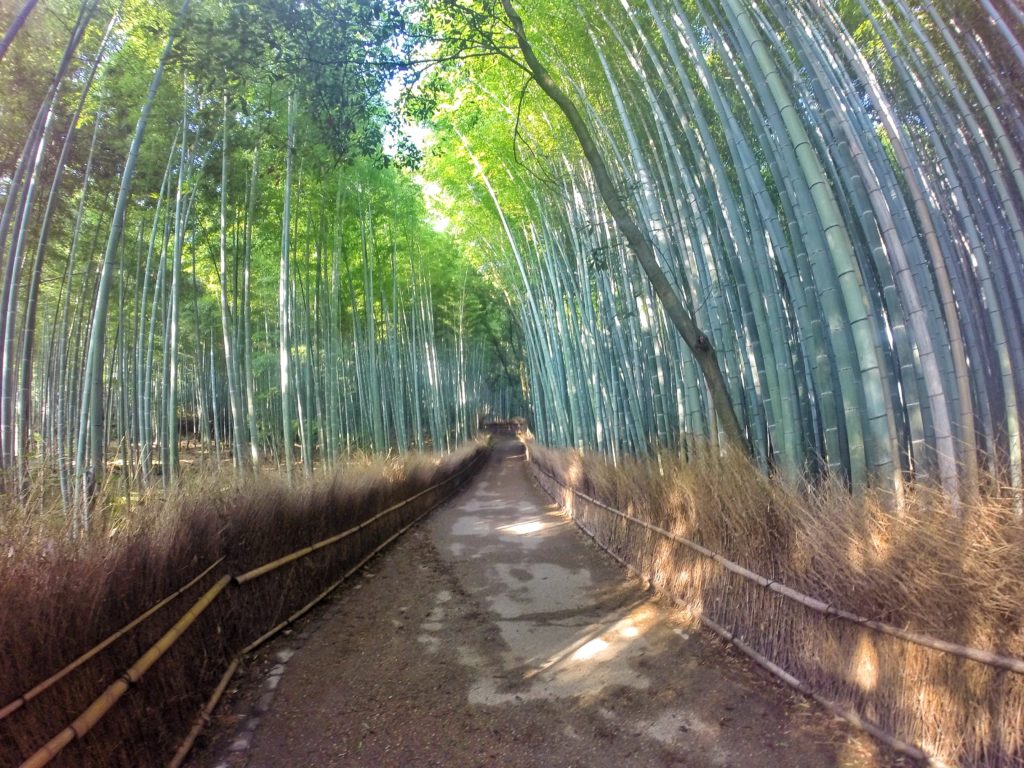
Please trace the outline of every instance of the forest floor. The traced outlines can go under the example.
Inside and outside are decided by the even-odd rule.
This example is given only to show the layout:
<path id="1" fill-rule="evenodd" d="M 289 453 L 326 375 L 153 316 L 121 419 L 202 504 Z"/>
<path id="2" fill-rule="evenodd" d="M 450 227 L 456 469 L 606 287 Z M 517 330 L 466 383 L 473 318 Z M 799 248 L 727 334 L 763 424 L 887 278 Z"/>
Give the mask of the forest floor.
<path id="1" fill-rule="evenodd" d="M 205 750 L 192 757 L 192 768 L 374 766 L 492 766 L 534 768 L 545 766 L 714 766 L 718 768 L 870 768 L 909 764 L 776 682 L 661 599 L 648 592 L 586 538 L 530 479 L 520 443 L 500 441 L 490 462 L 467 490 L 401 539 L 315 617 L 250 660 L 207 731 Z"/>

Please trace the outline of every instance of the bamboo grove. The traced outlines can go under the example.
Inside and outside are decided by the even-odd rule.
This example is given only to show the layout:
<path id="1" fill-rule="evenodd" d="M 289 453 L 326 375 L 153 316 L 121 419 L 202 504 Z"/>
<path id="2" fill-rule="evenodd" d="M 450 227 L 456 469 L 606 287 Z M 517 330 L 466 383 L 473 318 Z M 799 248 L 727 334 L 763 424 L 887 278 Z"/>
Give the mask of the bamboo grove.
<path id="1" fill-rule="evenodd" d="M 858 487 L 902 488 L 908 479 L 927 479 L 954 496 L 988 478 L 1016 490 L 1022 486 L 1021 399 L 1024 395 L 1024 95 L 1024 10 L 1016 0 L 597 0 L 438 0 L 371 2 L 30 0 L 3 5 L 0 47 L 0 243 L 4 281 L 0 301 L 0 457 L 8 486 L 27 493 L 33 475 L 58 478 L 62 500 L 87 524 L 85 501 L 114 468 L 126 490 L 173 481 L 190 440 L 201 442 L 203 461 L 229 461 L 240 470 L 269 460 L 304 472 L 353 450 L 448 446 L 469 434 L 481 413 L 528 414 L 541 440 L 622 455 L 693 449 L 737 436 L 764 467 L 792 478 L 832 474 Z M 431 138 L 418 147 L 401 134 L 398 113 L 428 123 Z"/>
<path id="2" fill-rule="evenodd" d="M 517 410 L 516 335 L 464 251 L 435 226 L 412 174 L 401 167 L 412 146 L 394 133 L 384 93 L 392 71 L 366 62 L 393 58 L 401 18 L 392 6 L 339 2 L 302 9 L 290 2 L 47 0 L 3 5 L 0 56 L 0 241 L 3 271 L 0 450 L 7 493 L 56 486 L 79 528 L 89 526 L 89 500 L 101 482 L 116 483 L 123 496 L 175 480 L 190 444 L 187 462 L 231 463 L 241 471 L 269 461 L 301 473 L 357 450 L 446 449 L 474 432 L 481 412 Z"/>
<path id="3" fill-rule="evenodd" d="M 1001 486 L 1021 487 L 1020 399 L 1024 392 L 1024 173 L 1023 10 L 1015 0 L 840 0 L 603 0 L 593 3 L 517 2 L 528 39 L 559 89 L 574 103 L 615 182 L 616 192 L 657 256 L 658 266 L 716 354 L 749 447 L 763 465 L 796 477 L 830 472 L 853 484 L 900 488 L 908 477 L 933 480 L 953 495 L 993 474 Z M 477 204 L 495 222 L 477 246 L 488 249 L 521 318 L 529 364 L 529 391 L 537 434 L 545 443 L 594 447 L 609 454 L 684 451 L 722 435 L 721 419 L 693 352 L 672 325 L 579 148 L 580 140 L 536 83 L 537 70 L 521 55 L 507 4 L 482 4 L 461 35 L 506 62 L 466 63 L 439 88 L 448 147 L 478 179 Z M 442 2 L 441 23 L 458 27 L 461 10 Z"/>

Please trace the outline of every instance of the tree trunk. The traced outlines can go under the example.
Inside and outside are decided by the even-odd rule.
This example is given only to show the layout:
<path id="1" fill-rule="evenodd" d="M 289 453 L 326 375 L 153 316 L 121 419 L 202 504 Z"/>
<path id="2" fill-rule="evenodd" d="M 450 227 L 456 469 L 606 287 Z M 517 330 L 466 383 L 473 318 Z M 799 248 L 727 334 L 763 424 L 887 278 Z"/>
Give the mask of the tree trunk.
<path id="1" fill-rule="evenodd" d="M 710 340 L 697 326 L 692 315 L 683 305 L 664 272 L 658 264 L 656 255 L 647 235 L 640 229 L 620 197 L 603 156 L 592 137 L 588 127 L 572 100 L 555 82 L 536 55 L 526 35 L 524 24 L 509 0 L 501 0 L 502 7 L 511 24 L 527 66 L 535 81 L 566 117 L 594 174 L 603 201 L 608 208 L 618 229 L 626 239 L 663 306 L 664 311 L 696 359 L 705 377 L 713 408 L 717 414 L 721 429 L 730 444 L 748 450 L 746 440 L 730 400 L 725 378 Z"/>

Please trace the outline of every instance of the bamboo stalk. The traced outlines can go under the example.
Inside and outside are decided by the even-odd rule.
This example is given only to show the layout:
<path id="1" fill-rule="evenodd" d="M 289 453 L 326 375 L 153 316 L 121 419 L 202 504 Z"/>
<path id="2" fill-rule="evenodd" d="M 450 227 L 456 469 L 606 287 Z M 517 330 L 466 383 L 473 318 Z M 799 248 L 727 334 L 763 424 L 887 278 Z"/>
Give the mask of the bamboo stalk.
<path id="1" fill-rule="evenodd" d="M 79 667 L 97 655 L 137 626 L 188 590 L 224 561 L 223 555 L 186 584 L 157 603 L 57 672 L 2 708 L 0 714 L 1 721 L 44 692 Z"/>
<path id="2" fill-rule="evenodd" d="M 747 443 L 730 399 L 724 375 L 714 348 L 698 327 L 693 316 L 682 303 L 668 277 L 659 265 L 654 248 L 621 199 L 605 159 L 590 133 L 587 124 L 570 98 L 555 82 L 536 55 L 527 37 L 523 21 L 509 0 L 500 0 L 503 10 L 510 23 L 530 73 L 539 86 L 558 107 L 569 122 L 592 171 L 604 202 L 611 213 L 617 228 L 625 238 L 661 302 L 661 307 L 691 351 L 701 368 L 717 415 L 722 424 L 723 432 L 733 446 L 745 448 Z"/>
<path id="3" fill-rule="evenodd" d="M 21 768 L 39 768 L 46 765 L 54 758 L 73 740 L 82 737 L 92 729 L 143 674 L 161 658 L 231 582 L 231 576 L 225 575 L 218 580 L 179 620 L 176 624 L 155 643 L 116 681 L 112 684 L 67 727 L 21 764 Z"/>
<path id="4" fill-rule="evenodd" d="M 0 41 L 0 60 L 2 60 L 11 44 L 29 16 L 37 4 L 38 0 L 26 0 L 18 14 L 13 20 Z"/>
<path id="5" fill-rule="evenodd" d="M 686 547 L 714 561 L 729 571 L 817 612 L 838 618 L 914 644 L 1020 674 L 1024 674 L 1024 660 L 946 641 L 857 615 L 810 596 L 776 581 L 760 575 L 696 543 L 660 527 L 628 515 L 563 483 L 560 479 L 536 463 L 532 459 L 530 464 L 570 493 L 615 515 L 626 521 L 634 523 Z"/>

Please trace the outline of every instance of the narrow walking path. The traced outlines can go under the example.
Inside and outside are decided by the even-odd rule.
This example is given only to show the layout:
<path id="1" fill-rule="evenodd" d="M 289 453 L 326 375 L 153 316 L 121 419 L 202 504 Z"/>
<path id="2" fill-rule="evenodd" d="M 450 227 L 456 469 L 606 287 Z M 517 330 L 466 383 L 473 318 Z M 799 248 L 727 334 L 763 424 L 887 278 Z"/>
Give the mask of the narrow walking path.
<path id="1" fill-rule="evenodd" d="M 690 766 L 812 768 L 894 765 L 892 756 L 758 672 L 663 601 L 653 598 L 569 522 L 529 478 L 521 445 L 506 440 L 470 488 L 405 537 L 332 603 L 315 625 L 268 651 L 266 667 L 221 718 L 237 724 L 194 764 L 205 766 L 486 766 Z M 257 704 L 249 715 L 239 708 L 246 699 Z"/>

